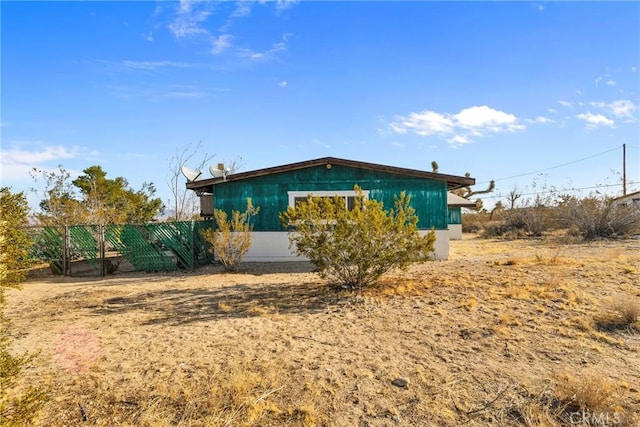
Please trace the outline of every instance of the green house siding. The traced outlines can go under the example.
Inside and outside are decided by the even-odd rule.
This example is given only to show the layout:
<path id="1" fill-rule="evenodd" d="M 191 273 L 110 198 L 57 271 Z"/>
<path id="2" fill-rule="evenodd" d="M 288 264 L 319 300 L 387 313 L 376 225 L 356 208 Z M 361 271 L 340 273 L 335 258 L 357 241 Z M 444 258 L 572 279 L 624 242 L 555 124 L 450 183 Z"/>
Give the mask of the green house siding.
<path id="1" fill-rule="evenodd" d="M 363 190 L 370 190 L 369 198 L 381 201 L 386 209 L 393 207 L 393 196 L 405 191 L 411 198 L 411 203 L 419 218 L 418 227 L 422 229 L 447 229 L 447 183 L 443 181 L 418 178 L 366 169 L 335 165 L 330 168 L 323 165 L 302 169 L 277 173 L 235 181 L 231 180 L 214 185 L 214 208 L 223 210 L 229 213 L 233 210 L 245 211 L 247 198 L 251 198 L 253 205 L 260 208 L 259 214 L 254 219 L 254 231 L 283 231 L 278 215 L 288 208 L 288 191 L 339 191 L 352 190 L 357 183 Z"/>
<path id="2" fill-rule="evenodd" d="M 448 223 L 451 224 L 461 224 L 462 222 L 461 209 L 460 207 L 451 207 L 450 209 L 449 207 L 448 218 Z"/>

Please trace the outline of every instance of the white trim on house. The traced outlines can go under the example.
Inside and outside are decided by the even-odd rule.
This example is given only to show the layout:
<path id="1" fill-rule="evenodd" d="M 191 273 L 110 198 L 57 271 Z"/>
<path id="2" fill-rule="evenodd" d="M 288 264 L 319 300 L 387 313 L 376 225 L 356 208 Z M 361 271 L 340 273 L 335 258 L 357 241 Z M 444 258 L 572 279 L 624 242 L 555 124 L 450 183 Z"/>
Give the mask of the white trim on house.
<path id="1" fill-rule="evenodd" d="M 356 191 L 352 190 L 341 190 L 325 191 L 312 190 L 308 191 L 288 191 L 288 205 L 291 207 L 295 207 L 295 203 L 296 199 L 301 198 L 306 198 L 310 195 L 316 197 L 332 197 L 336 196 L 340 197 L 344 197 L 345 202 L 345 206 L 347 206 L 348 198 L 357 196 Z M 361 190 L 363 195 L 365 199 L 368 199 L 370 191 L 368 190 Z"/>
<path id="2" fill-rule="evenodd" d="M 293 248 L 289 249 L 288 231 L 252 231 L 252 244 L 242 261 L 249 262 L 267 262 L 290 261 L 303 261 L 307 258 L 295 256 Z M 434 259 L 443 260 L 448 258 L 449 250 L 449 230 L 435 230 L 436 235 L 436 239 L 434 251 Z M 426 235 L 431 230 L 419 230 L 421 235 Z"/>

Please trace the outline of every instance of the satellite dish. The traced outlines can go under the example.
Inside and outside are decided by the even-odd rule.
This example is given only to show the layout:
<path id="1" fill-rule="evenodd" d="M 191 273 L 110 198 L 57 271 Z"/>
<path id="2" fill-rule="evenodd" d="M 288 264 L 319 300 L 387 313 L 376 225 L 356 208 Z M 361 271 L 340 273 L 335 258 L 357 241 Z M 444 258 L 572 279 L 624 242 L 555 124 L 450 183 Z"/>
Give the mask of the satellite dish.
<path id="1" fill-rule="evenodd" d="M 212 176 L 212 177 L 216 178 L 223 177 L 224 173 L 224 170 L 222 170 L 216 167 L 215 168 L 213 164 L 209 167 L 209 171 Z"/>
<path id="2" fill-rule="evenodd" d="M 200 171 L 196 171 L 187 167 L 188 166 L 182 166 L 181 169 L 183 175 L 184 175 L 188 182 L 191 182 L 196 180 L 201 176 L 202 172 Z"/>

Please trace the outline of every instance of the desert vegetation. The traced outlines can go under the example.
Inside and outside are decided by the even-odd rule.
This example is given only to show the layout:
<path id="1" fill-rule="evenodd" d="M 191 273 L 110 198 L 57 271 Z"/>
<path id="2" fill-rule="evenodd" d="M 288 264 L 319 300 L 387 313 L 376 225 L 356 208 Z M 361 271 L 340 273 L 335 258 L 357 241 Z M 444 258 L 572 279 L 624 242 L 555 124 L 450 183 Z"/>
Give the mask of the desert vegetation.
<path id="1" fill-rule="evenodd" d="M 431 232 L 424 236 L 420 235 L 417 226 L 418 218 L 410 204 L 410 197 L 403 193 L 394 197 L 394 206 L 387 210 L 380 201 L 365 199 L 361 188 L 357 186 L 352 208 L 348 209 L 343 199 L 337 197 L 331 198 L 310 196 L 304 201 L 282 213 L 280 217 L 284 228 L 288 230 L 291 246 L 298 254 L 306 257 L 317 269 L 321 277 L 326 278 L 344 287 L 359 289 L 373 285 L 386 273 L 393 269 L 403 269 L 412 263 L 427 261 L 434 250 L 435 233 Z"/>
<path id="2" fill-rule="evenodd" d="M 463 215 L 463 231 L 481 234 L 486 237 L 515 238 L 537 238 L 552 234 L 563 236 L 566 242 L 626 237 L 640 234 L 640 215 L 635 207 L 618 204 L 615 198 L 599 195 L 593 195 L 581 198 L 573 195 L 551 192 L 543 196 L 538 195 L 532 199 L 524 199 L 514 190 L 508 195 L 506 204 L 499 201 L 491 211 L 468 212 Z"/>
<path id="3" fill-rule="evenodd" d="M 215 224 L 214 228 L 203 230 L 202 235 L 210 243 L 211 251 L 215 255 L 226 271 L 235 271 L 238 267 L 251 246 L 253 225 L 251 222 L 252 217 L 259 213 L 259 207 L 253 207 L 251 199 L 247 199 L 247 207 L 244 212 L 236 211 L 232 211 L 230 218 L 227 213 L 218 209 L 214 209 L 214 214 Z"/>
<path id="4" fill-rule="evenodd" d="M 9 290 L 7 314 L 13 319 L 13 352 L 41 351 L 22 373 L 24 383 L 49 389 L 52 398 L 35 419 L 36 425 L 77 425 L 294 426 L 481 425 L 510 426 L 636 426 L 640 420 L 640 365 L 640 327 L 638 320 L 640 241 L 631 239 L 564 244 L 554 239 L 488 239 L 466 234 L 464 240 L 451 242 L 451 260 L 409 265 L 406 271 L 393 270 L 359 293 L 345 289 L 338 292 L 307 263 L 243 263 L 233 275 L 215 264 L 192 273 L 142 274 L 116 274 L 106 279 L 85 279 L 33 274 L 21 291 Z"/>
<path id="5" fill-rule="evenodd" d="M 22 282 L 26 279 L 28 270 L 31 263 L 29 259 L 29 249 L 31 242 L 26 232 L 20 228 L 25 223 L 28 210 L 26 198 L 23 193 L 13 193 L 8 187 L 1 187 L 0 192 L 0 424 L 5 425 L 23 425 L 29 423 L 47 400 L 47 394 L 45 389 L 36 385 L 22 385 L 22 372 L 35 358 L 38 354 L 28 351 L 17 354 L 12 350 L 12 334 L 10 318 L 5 314 L 7 303 L 6 293 L 8 289 L 20 289 Z"/>

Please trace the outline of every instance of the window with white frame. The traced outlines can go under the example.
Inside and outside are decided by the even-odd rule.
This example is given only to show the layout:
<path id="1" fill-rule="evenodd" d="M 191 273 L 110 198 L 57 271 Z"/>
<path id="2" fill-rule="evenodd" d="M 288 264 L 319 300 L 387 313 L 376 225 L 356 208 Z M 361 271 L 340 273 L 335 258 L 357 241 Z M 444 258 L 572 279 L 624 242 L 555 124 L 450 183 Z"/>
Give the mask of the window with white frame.
<path id="1" fill-rule="evenodd" d="M 344 199 L 345 205 L 348 210 L 352 210 L 355 205 L 355 200 L 358 194 L 353 190 L 345 190 L 341 191 L 288 191 L 288 204 L 290 207 L 294 207 L 299 203 L 307 200 L 308 196 L 333 198 L 337 196 Z M 369 190 L 362 190 L 362 194 L 365 200 L 369 198 Z"/>

